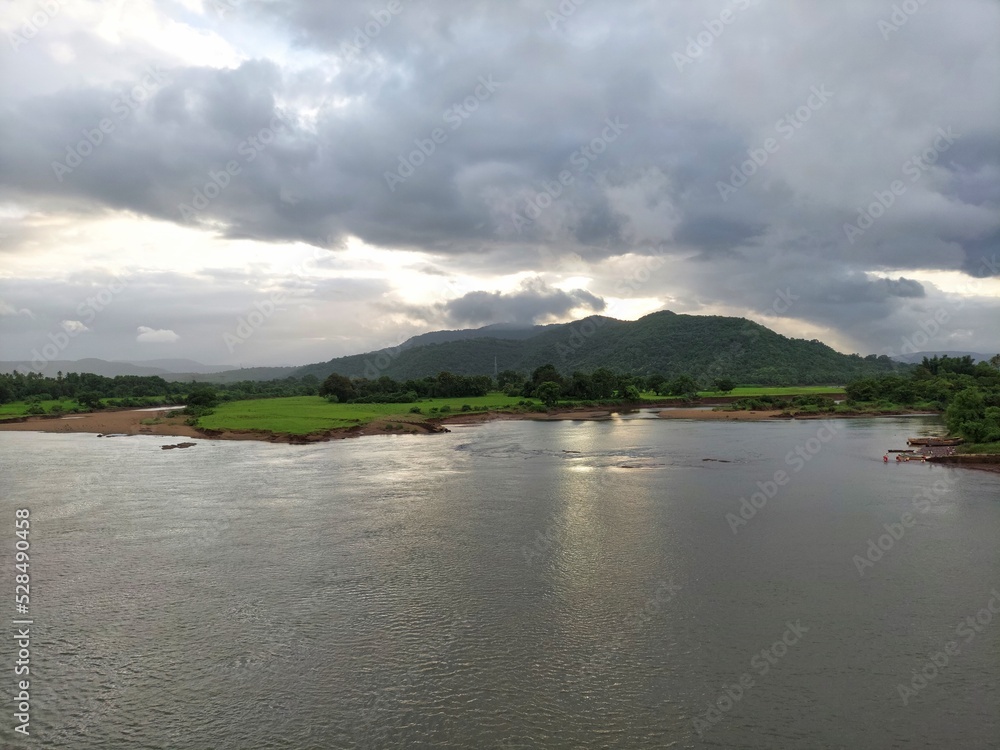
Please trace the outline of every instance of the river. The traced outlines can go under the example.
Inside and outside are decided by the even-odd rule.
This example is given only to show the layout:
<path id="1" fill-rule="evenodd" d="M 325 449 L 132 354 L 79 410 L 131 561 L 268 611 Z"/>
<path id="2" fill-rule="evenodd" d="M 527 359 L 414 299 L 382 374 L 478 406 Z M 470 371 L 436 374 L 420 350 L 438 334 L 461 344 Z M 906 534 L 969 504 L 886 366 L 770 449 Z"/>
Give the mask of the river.
<path id="1" fill-rule="evenodd" d="M 15 508 L 30 509 L 30 742 L 13 732 L 15 626 L 2 649 L 5 701 L 2 746 L 78 750 L 130 748 L 530 748 L 997 748 L 1000 741 L 1000 544 L 1000 475 L 931 465 L 882 463 L 883 452 L 937 426 L 928 418 L 742 423 L 663 421 L 641 414 L 603 422 L 502 422 L 453 428 L 451 434 L 365 438 L 304 446 L 201 440 L 191 449 L 160 450 L 174 439 L 0 432 L 3 557 L 13 595 Z"/>

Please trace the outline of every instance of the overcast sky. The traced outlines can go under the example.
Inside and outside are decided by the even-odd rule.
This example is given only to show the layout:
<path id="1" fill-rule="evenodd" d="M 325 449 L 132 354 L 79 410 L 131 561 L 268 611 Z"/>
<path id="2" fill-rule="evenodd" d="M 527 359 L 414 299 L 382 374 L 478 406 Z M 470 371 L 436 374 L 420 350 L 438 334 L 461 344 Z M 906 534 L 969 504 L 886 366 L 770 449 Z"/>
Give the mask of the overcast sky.
<path id="1" fill-rule="evenodd" d="M 551 323 L 598 313 L 629 320 L 657 310 L 750 317 L 787 335 L 819 339 L 844 352 L 890 354 L 914 349 L 1000 352 L 1000 4 L 993 0 L 715 1 L 629 0 L 176 0 L 53 0 L 0 5 L 0 275 L 0 360 L 189 357 L 208 363 L 301 364 L 396 344 L 418 332 L 502 322 Z"/>

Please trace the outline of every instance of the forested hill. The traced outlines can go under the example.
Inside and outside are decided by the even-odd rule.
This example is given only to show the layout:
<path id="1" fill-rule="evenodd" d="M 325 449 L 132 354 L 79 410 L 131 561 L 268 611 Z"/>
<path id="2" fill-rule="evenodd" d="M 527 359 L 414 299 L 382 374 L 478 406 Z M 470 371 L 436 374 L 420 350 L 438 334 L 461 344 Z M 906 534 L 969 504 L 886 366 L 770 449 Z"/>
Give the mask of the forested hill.
<path id="1" fill-rule="evenodd" d="M 296 377 L 311 374 L 322 380 L 332 372 L 371 379 L 386 375 L 399 381 L 447 372 L 464 375 L 490 375 L 497 369 L 527 373 L 549 362 L 566 375 L 576 371 L 591 372 L 598 368 L 639 375 L 661 374 L 668 378 L 686 374 L 702 381 L 725 376 L 741 383 L 769 385 L 843 384 L 860 377 L 911 369 L 885 357 L 844 355 L 820 342 L 788 338 L 743 318 L 684 315 L 661 311 L 631 322 L 596 316 L 563 325 L 539 327 L 528 337 L 506 338 L 507 331 L 479 337 L 408 346 L 340 358 L 299 368 Z"/>

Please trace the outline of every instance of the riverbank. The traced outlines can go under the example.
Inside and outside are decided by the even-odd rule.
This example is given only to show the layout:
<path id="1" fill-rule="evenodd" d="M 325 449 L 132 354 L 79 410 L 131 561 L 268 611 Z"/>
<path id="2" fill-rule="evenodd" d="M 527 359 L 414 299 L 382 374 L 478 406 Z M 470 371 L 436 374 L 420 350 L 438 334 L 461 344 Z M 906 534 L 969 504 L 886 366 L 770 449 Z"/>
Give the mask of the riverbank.
<path id="1" fill-rule="evenodd" d="M 732 410 L 711 410 L 691 408 L 668 408 L 660 411 L 658 417 L 666 419 L 683 419 L 705 421 L 721 420 L 726 421 L 760 421 L 789 420 L 817 420 L 890 417 L 897 416 L 938 416 L 938 412 L 932 412 L 909 410 L 901 410 L 873 413 L 858 411 L 843 412 L 789 413 L 784 410 L 760 410 L 754 411 Z"/>
<path id="2" fill-rule="evenodd" d="M 860 413 L 832 414 L 826 413 L 790 415 L 780 410 L 762 411 L 718 411 L 694 408 L 678 408 L 661 404 L 642 403 L 629 406 L 580 406 L 552 409 L 546 412 L 524 411 L 473 411 L 421 418 L 409 415 L 373 419 L 365 423 L 298 434 L 251 428 L 241 429 L 196 427 L 186 424 L 184 416 L 168 417 L 161 413 L 130 409 L 110 410 L 58 417 L 48 416 L 17 417 L 0 421 L 0 431 L 36 431 L 52 433 L 89 433 L 101 435 L 151 435 L 232 440 L 257 440 L 298 444 L 376 435 L 436 433 L 445 432 L 448 425 L 468 425 L 500 420 L 528 420 L 545 421 L 578 420 L 590 421 L 611 419 L 613 414 L 642 409 L 660 409 L 658 416 L 665 419 L 744 421 L 772 421 L 778 419 L 832 419 L 926 414 L 926 412 L 903 412 L 879 415 Z"/>
<path id="3" fill-rule="evenodd" d="M 111 410 L 59 417 L 36 416 L 7 419 L 0 422 L 0 431 L 31 431 L 68 434 L 91 434 L 108 437 L 145 435 L 223 440 L 259 441 L 300 445 L 378 435 L 432 434 L 449 432 L 451 427 L 510 420 L 557 421 L 600 421 L 612 419 L 614 414 L 641 409 L 659 409 L 658 418 L 705 421 L 757 422 L 794 419 L 811 420 L 878 417 L 928 414 L 924 412 L 905 412 L 875 415 L 863 413 L 833 414 L 801 414 L 793 416 L 780 410 L 762 411 L 716 411 L 709 409 L 665 407 L 661 405 L 642 404 L 631 407 L 567 407 L 546 412 L 504 411 L 470 412 L 420 419 L 404 416 L 392 419 L 376 419 L 364 424 L 318 431 L 307 434 L 281 433 L 256 429 L 207 429 L 186 424 L 184 416 L 167 417 L 161 413 L 133 409 Z M 950 455 L 928 459 L 935 462 L 1000 473 L 1000 457 L 988 455 L 981 458 L 971 455 L 958 457 Z"/>
<path id="4" fill-rule="evenodd" d="M 448 432 L 446 425 L 474 424 L 497 420 L 585 420 L 608 419 L 617 408 L 574 407 L 546 412 L 473 412 L 421 419 L 404 416 L 397 418 L 375 419 L 364 424 L 317 431 L 307 434 L 283 433 L 257 429 L 209 429 L 186 424 L 184 416 L 167 417 L 154 412 L 134 410 L 110 410 L 58 417 L 48 416 L 33 416 L 10 418 L 0 422 L 0 431 L 29 431 L 70 434 L 93 434 L 101 436 L 121 436 L 148 435 L 226 440 L 256 440 L 276 443 L 305 444 L 375 435 L 430 434 Z"/>

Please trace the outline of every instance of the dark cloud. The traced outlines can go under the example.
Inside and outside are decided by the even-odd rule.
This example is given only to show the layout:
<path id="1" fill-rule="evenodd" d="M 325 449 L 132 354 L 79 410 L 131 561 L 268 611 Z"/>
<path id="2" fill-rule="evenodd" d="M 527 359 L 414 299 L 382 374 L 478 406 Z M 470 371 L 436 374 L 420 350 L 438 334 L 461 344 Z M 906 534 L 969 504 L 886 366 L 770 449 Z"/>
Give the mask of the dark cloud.
<path id="1" fill-rule="evenodd" d="M 589 314 L 603 311 L 606 307 L 604 300 L 584 290 L 579 289 L 568 291 L 552 288 L 537 280 L 527 280 L 517 291 L 509 293 L 476 291 L 446 302 L 441 306 L 448 320 L 456 324 L 475 326 L 496 323 L 531 324 L 548 322 L 552 319 L 565 318 L 571 311 L 578 310 Z"/>
<path id="2" fill-rule="evenodd" d="M 114 46 L 93 29 L 57 30 L 0 60 L 0 200 L 45 216 L 123 212 L 185 224 L 223 237 L 330 247 L 335 256 L 350 236 L 380 247 L 424 251 L 435 257 L 424 274 L 481 273 L 483 289 L 495 288 L 488 278 L 522 272 L 575 275 L 538 259 L 574 257 L 594 272 L 593 293 L 534 286 L 506 296 L 483 290 L 434 306 L 378 300 L 397 326 L 455 322 L 533 321 L 601 308 L 617 279 L 600 277 L 601 263 L 658 244 L 675 259 L 642 294 L 685 299 L 692 309 L 718 303 L 774 315 L 775 289 L 795 289 L 799 299 L 782 314 L 874 347 L 879 326 L 904 332 L 922 312 L 912 307 L 933 294 L 905 274 L 937 269 L 996 277 L 1000 240 L 1000 91 L 998 87 L 1000 6 L 987 0 L 925 5 L 886 40 L 878 25 L 892 10 L 879 4 L 850 3 L 842 6 L 748 4 L 694 60 L 678 59 L 721 9 L 685 2 L 558 3 L 545 0 L 411 2 L 389 3 L 277 0 L 240 3 L 223 18 L 202 18 L 205 29 L 237 45 L 243 61 L 228 68 L 148 49 L 130 38 Z M 0 212 L 0 247 L 6 255 L 27 254 L 46 240 L 44 221 L 28 226 Z M 181 291 L 169 315 L 135 324 L 181 332 L 185 308 Z M 76 62 L 59 64 L 52 57 L 59 42 L 72 48 Z M 875 210 L 880 214 L 854 236 L 844 228 Z M 323 302 L 344 297 L 335 285 L 313 290 Z M 977 329 L 972 309 L 967 327 L 995 336 L 984 311 Z M 832 92 L 820 107 L 808 104 L 817 88 Z M 188 22 L 193 16 L 167 4 L 164 12 Z M 895 280 L 872 278 L 870 272 L 904 274 Z M 354 288 L 365 301 L 378 291 Z M 871 208 L 885 194 L 892 205 Z M 114 128 L 101 136 L 102 119 Z"/>

